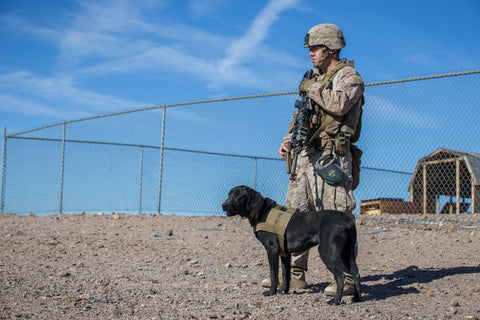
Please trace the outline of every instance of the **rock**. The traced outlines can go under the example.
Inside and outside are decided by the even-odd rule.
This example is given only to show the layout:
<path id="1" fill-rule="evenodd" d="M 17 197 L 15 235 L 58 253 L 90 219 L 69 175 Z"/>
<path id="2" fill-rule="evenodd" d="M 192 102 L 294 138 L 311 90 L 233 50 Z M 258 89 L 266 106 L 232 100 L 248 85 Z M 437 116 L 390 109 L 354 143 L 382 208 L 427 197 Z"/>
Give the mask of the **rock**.
<path id="1" fill-rule="evenodd" d="M 62 272 L 59 274 L 59 277 L 65 278 L 71 276 L 72 274 L 70 272 L 66 271 Z"/>
<path id="2" fill-rule="evenodd" d="M 451 308 L 452 307 L 456 307 L 460 306 L 459 301 L 457 297 L 456 297 L 452 299 L 450 303 Z"/>

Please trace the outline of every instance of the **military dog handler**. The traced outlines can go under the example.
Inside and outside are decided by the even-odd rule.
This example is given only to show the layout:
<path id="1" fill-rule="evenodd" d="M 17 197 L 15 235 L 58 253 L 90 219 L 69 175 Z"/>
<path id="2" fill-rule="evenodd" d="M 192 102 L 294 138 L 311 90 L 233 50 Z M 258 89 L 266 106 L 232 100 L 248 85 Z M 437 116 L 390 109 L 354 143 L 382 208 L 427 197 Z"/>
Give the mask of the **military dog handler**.
<path id="1" fill-rule="evenodd" d="M 310 131 L 307 141 L 302 151 L 298 155 L 296 163 L 296 178 L 289 182 L 286 198 L 286 206 L 303 211 L 316 211 L 326 209 L 331 209 L 343 211 L 354 219 L 352 212 L 356 204 L 352 193 L 354 180 L 352 173 L 352 157 L 351 147 L 359 138 L 361 110 L 363 103 L 364 82 L 357 71 L 353 67 L 353 63 L 339 58 L 340 51 L 346 44 L 342 31 L 334 24 L 324 23 L 312 27 L 306 35 L 304 46 L 309 49 L 309 53 L 314 69 L 314 76 L 309 79 L 304 77 L 299 88 L 300 93 L 306 93 L 310 99 L 313 113 L 312 121 L 313 127 Z M 292 258 L 291 279 L 291 287 L 300 289 L 306 288 L 305 273 L 308 269 L 308 251 L 294 254 Z M 332 154 L 335 160 L 343 173 L 343 181 L 333 183 L 321 173 L 321 164 L 315 164 L 318 160 Z M 279 148 L 279 153 L 282 158 L 287 159 L 287 173 L 291 170 L 291 161 L 293 157 L 292 142 L 293 120 Z M 353 294 L 353 282 L 351 276 L 346 273 L 344 294 Z M 334 296 L 336 291 L 336 285 L 334 281 L 323 291 L 327 295 Z M 359 170 L 359 162 L 360 152 L 355 152 L 357 170 Z M 264 287 L 270 287 L 270 279 L 266 279 L 261 282 Z"/>

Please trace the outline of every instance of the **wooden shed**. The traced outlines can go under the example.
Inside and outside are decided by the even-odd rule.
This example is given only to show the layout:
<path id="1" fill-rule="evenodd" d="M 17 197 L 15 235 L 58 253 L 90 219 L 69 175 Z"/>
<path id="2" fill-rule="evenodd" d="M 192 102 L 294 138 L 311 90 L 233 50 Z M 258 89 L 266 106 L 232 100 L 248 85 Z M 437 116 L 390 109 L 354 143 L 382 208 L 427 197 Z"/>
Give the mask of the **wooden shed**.
<path id="1" fill-rule="evenodd" d="M 468 198 L 471 199 L 471 205 L 470 212 L 480 212 L 480 154 L 444 149 L 440 148 L 431 154 L 419 160 L 409 187 L 410 197 L 410 202 L 416 202 L 422 213 L 463 213 L 469 211 L 470 203 L 464 201 Z M 448 196 L 452 200 L 448 202 L 440 210 L 440 196 Z"/>

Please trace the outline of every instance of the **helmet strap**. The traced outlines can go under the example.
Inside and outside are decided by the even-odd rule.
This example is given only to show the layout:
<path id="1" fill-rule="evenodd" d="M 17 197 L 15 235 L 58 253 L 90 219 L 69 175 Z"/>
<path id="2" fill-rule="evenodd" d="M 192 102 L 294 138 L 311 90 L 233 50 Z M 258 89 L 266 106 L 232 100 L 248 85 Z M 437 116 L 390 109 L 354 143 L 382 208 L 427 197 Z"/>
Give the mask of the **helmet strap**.
<path id="1" fill-rule="evenodd" d="M 339 60 L 339 58 L 340 50 L 332 50 L 327 47 L 322 47 L 323 53 L 322 60 L 315 64 L 314 63 L 314 68 L 318 69 L 320 71 L 330 63 L 332 59 Z"/>

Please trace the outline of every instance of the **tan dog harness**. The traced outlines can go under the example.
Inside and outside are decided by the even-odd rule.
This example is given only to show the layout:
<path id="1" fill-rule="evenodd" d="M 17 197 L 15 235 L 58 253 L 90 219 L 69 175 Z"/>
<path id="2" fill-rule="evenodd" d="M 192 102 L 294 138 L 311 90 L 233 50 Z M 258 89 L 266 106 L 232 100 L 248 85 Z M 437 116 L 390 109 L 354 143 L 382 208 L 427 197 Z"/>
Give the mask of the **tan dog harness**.
<path id="1" fill-rule="evenodd" d="M 260 231 L 264 231 L 273 233 L 277 235 L 280 248 L 280 254 L 283 258 L 287 256 L 284 249 L 285 241 L 285 232 L 288 225 L 294 213 L 297 212 L 295 209 L 287 208 L 288 207 L 278 205 L 271 209 L 269 213 L 265 222 L 257 224 L 254 229 L 254 233 Z"/>

